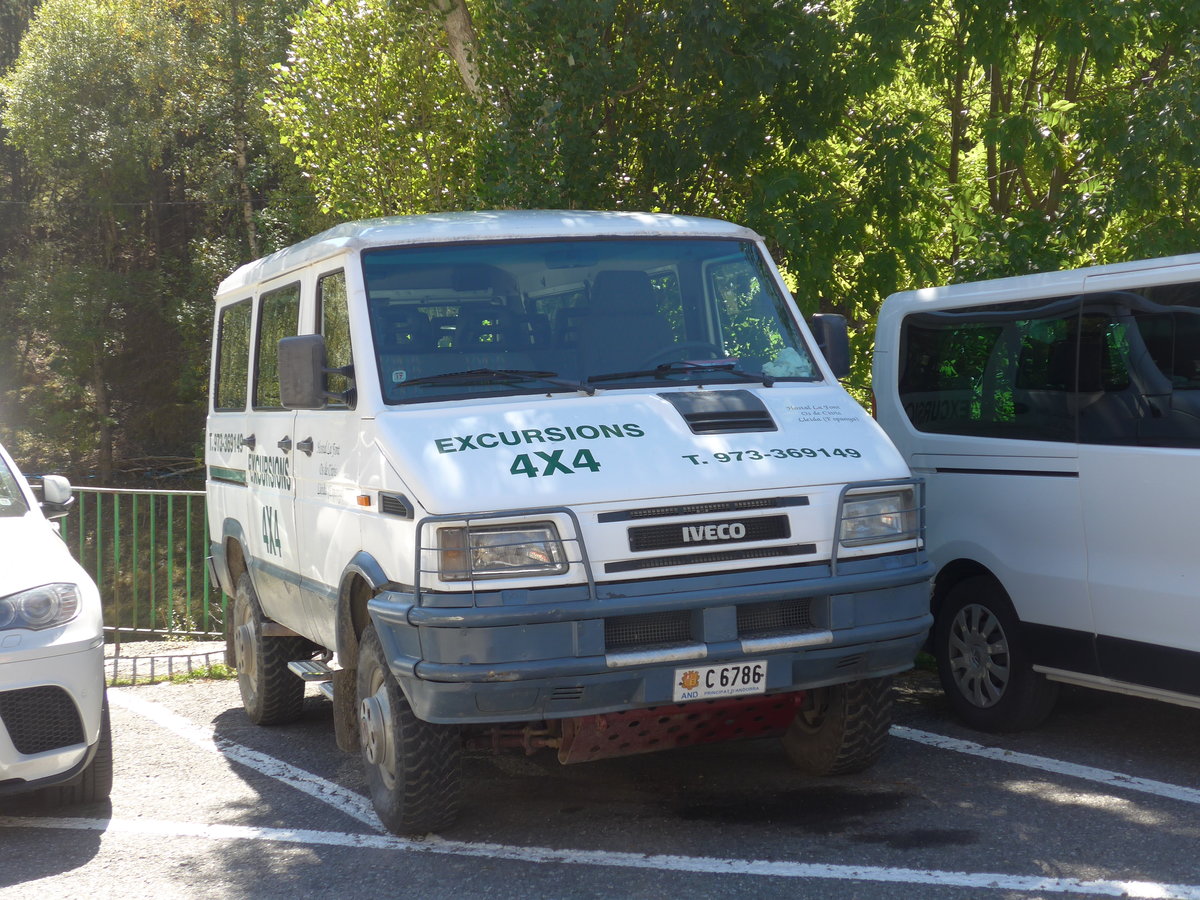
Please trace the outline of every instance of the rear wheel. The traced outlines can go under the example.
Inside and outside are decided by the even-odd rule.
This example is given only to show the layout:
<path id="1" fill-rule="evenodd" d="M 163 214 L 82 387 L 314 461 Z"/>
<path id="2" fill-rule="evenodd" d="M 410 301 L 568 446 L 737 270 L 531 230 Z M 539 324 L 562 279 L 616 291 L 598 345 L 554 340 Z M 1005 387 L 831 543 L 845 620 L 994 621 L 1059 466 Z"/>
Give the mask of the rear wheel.
<path id="1" fill-rule="evenodd" d="M 882 677 L 813 689 L 783 738 L 784 747 L 794 764 L 807 774 L 823 776 L 851 774 L 867 769 L 877 761 L 885 748 L 892 717 L 891 677 Z"/>
<path id="2" fill-rule="evenodd" d="M 373 805 L 384 825 L 394 833 L 404 835 L 420 834 L 445 828 L 457 818 L 461 797 L 460 769 L 461 735 L 454 727 L 425 722 L 417 718 L 390 669 L 373 624 L 362 635 L 357 669 L 361 752 Z"/>
<path id="3" fill-rule="evenodd" d="M 265 618 L 248 573 L 243 573 L 238 580 L 233 610 L 234 661 L 237 669 L 239 688 L 246 713 L 254 724 L 263 725 L 283 724 L 296 720 L 303 713 L 305 683 L 288 669 L 288 662 L 311 657 L 311 644 L 302 637 L 267 637 L 263 634 Z"/>
<path id="4" fill-rule="evenodd" d="M 934 636 L 939 675 L 952 709 L 969 726 L 982 731 L 1001 732 L 1024 730 L 1038 725 L 1049 715 L 1057 698 L 1058 685 L 1033 670 L 1022 638 L 1019 621 L 1003 588 L 990 577 L 980 576 L 961 581 L 950 590 L 935 624 Z"/>

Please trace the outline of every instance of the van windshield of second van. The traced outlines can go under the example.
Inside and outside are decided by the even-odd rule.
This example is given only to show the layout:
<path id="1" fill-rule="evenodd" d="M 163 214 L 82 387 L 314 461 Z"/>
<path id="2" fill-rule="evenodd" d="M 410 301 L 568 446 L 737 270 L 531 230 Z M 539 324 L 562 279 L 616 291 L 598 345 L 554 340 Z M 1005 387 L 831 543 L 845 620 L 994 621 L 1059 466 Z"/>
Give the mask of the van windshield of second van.
<path id="1" fill-rule="evenodd" d="M 650 385 L 820 380 L 820 372 L 756 245 L 737 240 L 640 239 L 504 241 L 372 249 L 363 253 L 364 277 L 384 400 L 393 404 L 503 393 L 542 393 L 600 386 L 607 388 Z"/>

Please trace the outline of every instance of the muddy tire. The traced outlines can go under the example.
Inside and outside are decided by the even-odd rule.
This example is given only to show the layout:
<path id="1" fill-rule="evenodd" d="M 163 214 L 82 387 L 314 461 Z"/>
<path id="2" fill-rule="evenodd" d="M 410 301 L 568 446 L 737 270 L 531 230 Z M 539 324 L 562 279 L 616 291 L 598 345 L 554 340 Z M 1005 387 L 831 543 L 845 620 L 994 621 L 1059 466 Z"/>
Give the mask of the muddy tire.
<path id="1" fill-rule="evenodd" d="M 263 637 L 264 616 L 249 575 L 243 572 L 238 581 L 233 606 L 234 658 L 243 705 L 248 717 L 254 724 L 265 725 L 285 724 L 299 718 L 303 710 L 305 684 L 288 669 L 288 662 L 310 658 L 312 645 L 306 639 L 298 637 Z"/>
<path id="2" fill-rule="evenodd" d="M 849 774 L 865 770 L 876 762 L 885 748 L 892 717 L 892 681 L 890 676 L 813 689 L 783 738 L 784 746 L 793 763 L 806 774 L 821 776 Z"/>
<path id="3" fill-rule="evenodd" d="M 457 817 L 461 800 L 461 735 L 455 727 L 423 722 L 416 717 L 390 669 L 373 624 L 362 635 L 357 669 L 361 752 L 372 803 L 383 824 L 397 835 L 423 834 L 448 827 Z"/>
<path id="4" fill-rule="evenodd" d="M 934 647 L 941 682 L 953 712 L 968 726 L 986 732 L 1008 732 L 1029 729 L 1041 723 L 1050 713 L 1057 699 L 1058 685 L 1033 670 L 1023 640 L 1019 620 L 1004 589 L 990 577 L 981 576 L 963 580 L 950 590 L 935 622 Z"/>

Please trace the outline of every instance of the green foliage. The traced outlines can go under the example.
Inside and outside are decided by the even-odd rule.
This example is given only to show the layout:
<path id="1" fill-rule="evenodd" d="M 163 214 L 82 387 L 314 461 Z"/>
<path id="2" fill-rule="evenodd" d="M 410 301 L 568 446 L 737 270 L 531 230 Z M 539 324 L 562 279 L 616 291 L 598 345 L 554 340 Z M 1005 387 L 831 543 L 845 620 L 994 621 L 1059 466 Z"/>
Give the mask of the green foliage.
<path id="1" fill-rule="evenodd" d="M 441 22 L 426 3 L 391 0 L 325 0 L 309 5 L 297 19 L 286 63 L 276 67 L 275 88 L 267 94 L 266 109 L 317 195 L 322 210 L 346 218 L 461 208 L 474 204 L 471 175 L 476 113 L 466 96 L 452 61 L 441 49 Z"/>
<path id="2" fill-rule="evenodd" d="M 1193 251 L 1200 241 L 1200 6 L 1162 0 L 823 0 L 804 3 L 749 0 L 51 0 L 9 0 L 0 10 L 5 35 L 16 35 L 33 15 L 21 52 L 0 43 L 4 98 L 0 188 L 15 214 L 0 222 L 0 313 L 14 324 L 0 339 L 0 425 L 33 447 L 42 435 L 80 465 L 102 460 L 106 441 L 122 453 L 194 443 L 204 386 L 211 290 L 228 269 L 341 218 L 480 207 L 628 208 L 717 216 L 744 222 L 765 235 L 805 313 L 839 311 L 852 322 L 856 361 L 851 387 L 866 396 L 874 315 L 883 297 L 900 288 Z"/>

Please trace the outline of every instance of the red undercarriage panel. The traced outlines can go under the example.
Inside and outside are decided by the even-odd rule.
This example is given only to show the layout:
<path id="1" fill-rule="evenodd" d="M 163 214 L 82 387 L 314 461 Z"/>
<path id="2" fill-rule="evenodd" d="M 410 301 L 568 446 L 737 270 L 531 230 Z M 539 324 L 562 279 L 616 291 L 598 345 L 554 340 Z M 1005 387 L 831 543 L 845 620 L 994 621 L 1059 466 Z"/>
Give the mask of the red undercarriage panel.
<path id="1" fill-rule="evenodd" d="M 805 696 L 805 691 L 775 695 L 669 705 L 561 720 L 562 737 L 557 754 L 561 763 L 570 764 L 706 743 L 782 735 L 792 721 Z"/>

